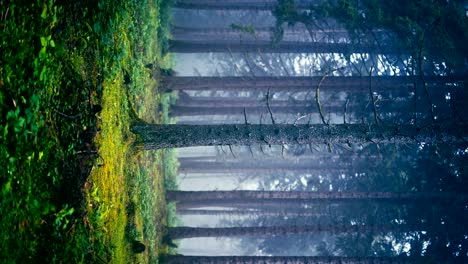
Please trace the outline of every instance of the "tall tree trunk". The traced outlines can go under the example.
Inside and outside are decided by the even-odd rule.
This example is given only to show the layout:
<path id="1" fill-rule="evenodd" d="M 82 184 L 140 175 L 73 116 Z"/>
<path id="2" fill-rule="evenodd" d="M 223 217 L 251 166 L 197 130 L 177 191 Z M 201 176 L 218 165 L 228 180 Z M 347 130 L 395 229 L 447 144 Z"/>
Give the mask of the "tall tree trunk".
<path id="1" fill-rule="evenodd" d="M 195 39 L 208 41 L 209 40 L 272 40 L 274 37 L 274 32 L 275 28 L 271 27 L 261 28 L 251 28 L 243 30 L 242 29 L 224 28 L 198 28 L 174 27 L 171 32 L 174 40 L 191 40 Z M 349 35 L 346 29 L 343 28 L 333 29 L 332 28 L 308 31 L 303 27 L 289 27 L 284 27 L 283 40 L 288 41 L 311 41 L 310 33 L 313 34 L 314 39 L 319 39 L 324 42 L 330 42 L 330 38 L 349 39 Z"/>
<path id="2" fill-rule="evenodd" d="M 191 163 L 187 162 L 181 163 L 180 170 L 189 171 L 195 171 L 200 170 L 204 172 L 215 171 L 229 171 L 239 169 L 249 169 L 253 170 L 258 169 L 263 170 L 267 169 L 274 170 L 281 170 L 281 169 L 290 171 L 293 170 L 298 170 L 303 171 L 308 169 L 321 170 L 344 170 L 353 168 L 353 164 L 344 162 L 336 163 L 327 163 L 321 164 L 309 162 L 302 162 L 304 163 L 295 162 L 291 160 L 283 161 L 270 162 L 264 161 L 260 163 L 257 160 L 255 163 L 251 162 L 195 162 Z M 376 166 L 374 166 L 367 164 L 366 168 L 372 168 Z"/>
<path id="3" fill-rule="evenodd" d="M 170 228 L 169 234 L 172 239 L 179 239 L 201 237 L 224 237 L 247 236 L 268 236 L 293 234 L 316 233 L 322 233 L 322 232 L 334 234 L 347 233 L 376 233 L 396 231 L 397 232 L 420 231 L 428 230 L 418 226 L 404 225 L 315 225 L 311 226 L 279 226 L 257 227 L 226 227 L 214 228 L 192 227 L 183 226 Z"/>
<path id="4" fill-rule="evenodd" d="M 418 256 L 406 257 L 354 257 L 332 256 L 194 256 L 174 255 L 170 255 L 163 259 L 162 258 L 162 263 L 173 264 L 241 264 L 252 263 L 275 264 L 357 264 L 393 264 L 397 263 L 401 264 L 420 263 L 434 263 L 434 257 L 422 257 Z M 459 257 L 461 258 L 454 258 L 453 262 L 447 259 L 448 263 L 463 263 L 465 258 Z"/>
<path id="5" fill-rule="evenodd" d="M 162 85 L 163 89 L 176 90 L 255 90 L 266 91 L 270 89 L 274 90 L 295 91 L 310 91 L 315 89 L 319 83 L 322 92 L 332 91 L 335 92 L 342 91 L 369 93 L 369 77 L 358 77 L 354 76 L 344 77 L 332 76 L 324 78 L 322 76 L 310 77 L 213 77 L 190 77 L 168 76 L 163 78 Z M 389 89 L 401 92 L 413 92 L 413 85 L 416 77 L 402 76 L 376 76 L 371 78 L 372 82 L 372 90 L 376 92 L 388 91 Z M 453 83 L 461 80 L 461 77 L 452 77 L 426 76 L 425 80 L 428 86 L 435 84 Z"/>
<path id="6" fill-rule="evenodd" d="M 338 53 L 342 54 L 361 53 L 372 53 L 379 54 L 379 49 L 375 45 L 369 44 L 334 43 L 320 42 L 281 41 L 277 44 L 273 44 L 271 41 L 259 40 L 208 40 L 199 40 L 194 39 L 190 40 L 170 40 L 169 42 L 170 50 L 175 53 L 196 53 L 219 52 L 252 52 L 275 53 Z M 403 52 L 394 46 L 385 46 L 381 48 L 385 51 L 386 54 L 399 54 Z"/>
<path id="7" fill-rule="evenodd" d="M 217 0 L 176 0 L 174 7 L 178 8 L 191 9 L 219 10 L 263 10 L 268 11 L 272 10 L 278 6 L 278 0 L 225 0 L 221 1 Z M 317 4 L 317 1 L 303 0 L 295 0 L 295 7 L 301 9 L 310 7 L 313 4 Z"/>
<path id="8" fill-rule="evenodd" d="M 166 195 L 167 199 L 178 203 L 204 201 L 211 201 L 222 202 L 224 199 L 230 202 L 235 201 L 241 202 L 246 201 L 256 201 L 260 200 L 269 201 L 291 201 L 295 202 L 300 201 L 328 201 L 333 200 L 337 201 L 356 200 L 381 201 L 393 201 L 416 200 L 438 200 L 466 199 L 465 194 L 451 193 L 442 192 L 438 193 L 434 192 L 428 193 L 406 192 L 323 192 L 301 191 L 245 191 L 168 191 Z"/>
<path id="9" fill-rule="evenodd" d="M 217 103 L 201 105 L 202 103 L 197 104 L 195 103 L 187 105 L 176 105 L 171 107 L 170 112 L 170 116 L 192 116 L 215 115 L 243 115 L 245 110 L 247 114 L 268 114 L 269 112 L 268 108 L 265 102 L 260 102 L 256 105 L 232 106 L 228 104 L 220 106 Z M 314 101 L 309 101 L 305 103 L 297 104 L 289 102 L 270 103 L 270 108 L 273 114 L 306 114 L 319 113 L 317 105 Z M 378 114 L 407 112 L 406 109 L 413 106 L 414 101 L 392 101 L 389 100 L 376 103 L 377 111 Z M 349 103 L 346 108 L 348 117 L 351 113 L 362 112 L 367 108 L 370 112 L 372 110 L 372 106 L 367 103 Z M 342 102 L 342 105 L 322 105 L 322 113 L 327 114 L 331 113 L 338 114 L 343 114 L 345 110 L 345 102 Z"/>
<path id="10" fill-rule="evenodd" d="M 436 125 L 419 128 L 413 125 L 342 124 L 336 125 L 291 125 L 283 124 L 261 125 L 242 124 L 208 125 L 163 125 L 139 123 L 134 123 L 130 129 L 139 136 L 138 144 L 142 144 L 144 149 L 155 149 L 197 146 L 271 144 L 279 145 L 286 144 L 307 144 L 311 143 L 318 144 L 328 143 L 333 144 L 365 143 L 369 142 L 378 143 L 416 143 L 420 142 L 431 143 L 443 142 L 448 143 L 462 143 L 466 142 L 464 138 L 468 136 L 468 130 L 466 126 L 460 125 L 442 126 Z"/>
<path id="11" fill-rule="evenodd" d="M 294 210 L 296 211 L 292 211 L 278 209 L 277 211 L 271 211 L 253 210 L 245 209 L 223 210 L 218 210 L 196 209 L 177 209 L 177 214 L 186 215 L 205 215 L 209 216 L 218 215 L 224 216 L 228 215 L 232 216 L 241 215 L 259 215 L 266 216 L 264 215 L 271 216 L 283 216 L 285 215 L 297 217 L 321 217 L 326 215 L 326 213 L 322 213 L 302 211 Z"/>

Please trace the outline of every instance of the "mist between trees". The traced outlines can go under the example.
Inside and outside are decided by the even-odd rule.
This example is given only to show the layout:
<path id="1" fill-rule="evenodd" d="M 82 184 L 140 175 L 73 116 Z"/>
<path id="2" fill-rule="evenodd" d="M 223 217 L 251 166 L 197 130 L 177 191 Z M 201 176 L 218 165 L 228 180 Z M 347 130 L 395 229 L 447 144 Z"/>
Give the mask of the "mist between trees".
<path id="1" fill-rule="evenodd" d="M 140 121 L 133 123 L 130 129 L 137 135 L 136 145 L 143 150 L 179 148 L 179 184 L 166 192 L 166 200 L 174 206 L 180 221 L 165 228 L 164 241 L 172 245 L 177 239 L 179 255 L 162 256 L 161 260 L 170 263 L 419 263 L 462 263 L 468 256 L 467 210 L 468 118 L 466 107 L 468 20 L 459 1 L 338 1 L 245 0 L 211 1 L 178 0 L 174 2 L 173 36 L 167 48 L 176 54 L 175 71 L 160 77 L 160 91 L 178 93 L 178 99 L 170 109 L 175 124 L 151 124 Z M 194 253 L 210 238 L 231 238 L 219 253 L 215 245 L 208 256 L 183 256 L 184 252 Z"/>

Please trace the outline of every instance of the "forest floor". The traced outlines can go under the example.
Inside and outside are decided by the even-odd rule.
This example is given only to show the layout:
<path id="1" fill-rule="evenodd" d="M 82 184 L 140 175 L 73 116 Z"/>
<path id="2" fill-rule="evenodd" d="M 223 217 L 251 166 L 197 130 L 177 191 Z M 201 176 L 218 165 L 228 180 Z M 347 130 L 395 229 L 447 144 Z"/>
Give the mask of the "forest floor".
<path id="1" fill-rule="evenodd" d="M 16 5 L 8 0 L 0 5 L 1 28 L 0 59 L 0 151 L 1 201 L 0 212 L 1 246 L 0 258 L 7 263 L 22 262 L 96 262 L 129 263 L 156 262 L 159 254 L 167 250 L 159 243 L 168 217 L 164 197 L 165 185 L 173 185 L 177 163 L 175 156 L 171 151 L 143 152 L 133 147 L 134 135 L 129 131 L 130 123 L 138 118 L 154 123 L 172 123 L 167 114 L 169 105 L 176 98 L 171 94 L 158 94 L 157 69 L 171 67 L 171 56 L 164 55 L 169 26 L 169 1 L 154 0 L 132 1 L 43 1 L 29 5 Z M 144 254 L 133 254 L 132 243 L 135 239 L 142 242 L 148 247 Z"/>

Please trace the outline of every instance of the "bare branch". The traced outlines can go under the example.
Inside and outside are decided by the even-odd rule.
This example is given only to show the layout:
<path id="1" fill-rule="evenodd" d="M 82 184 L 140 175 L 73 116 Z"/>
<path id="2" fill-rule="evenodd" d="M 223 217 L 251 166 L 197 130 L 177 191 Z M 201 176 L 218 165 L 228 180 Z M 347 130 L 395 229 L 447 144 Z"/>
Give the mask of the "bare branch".
<path id="1" fill-rule="evenodd" d="M 425 93 L 426 96 L 430 105 L 431 116 L 432 118 L 432 122 L 435 123 L 436 117 L 435 119 L 434 108 L 433 103 L 428 91 L 427 86 L 422 69 L 422 50 L 425 37 L 424 31 L 423 36 L 423 38 L 421 42 L 421 44 L 419 48 L 418 60 L 419 76 L 422 82 Z"/>
<path id="2" fill-rule="evenodd" d="M 293 124 L 293 125 L 297 125 L 297 122 L 302 119 L 308 116 L 306 115 L 301 116 L 297 117 Z"/>
<path id="3" fill-rule="evenodd" d="M 379 124 L 379 118 L 377 113 L 376 104 L 372 90 L 372 73 L 374 69 L 374 65 L 372 65 L 370 70 L 369 73 L 369 94 L 373 109 L 374 120 L 376 124 Z"/>
<path id="4" fill-rule="evenodd" d="M 349 102 L 349 101 L 348 97 L 346 100 L 344 112 L 343 119 L 343 123 L 346 124 L 347 124 L 346 119 L 347 110 Z"/>
<path id="5" fill-rule="evenodd" d="M 254 154 L 252 149 L 250 145 L 248 145 L 249 150 L 250 154 L 251 152 L 252 158 L 254 158 Z"/>
<path id="6" fill-rule="evenodd" d="M 244 107 L 243 111 L 244 115 L 244 119 L 245 125 L 248 125 L 248 121 L 246 112 L 246 108 Z"/>
<path id="7" fill-rule="evenodd" d="M 323 124 L 328 125 L 326 121 L 323 113 L 322 108 L 320 101 L 320 87 L 323 81 L 326 77 L 327 76 L 327 72 L 321 79 L 318 84 L 316 88 L 316 97 L 315 95 L 317 107 Z"/>
<path id="8" fill-rule="evenodd" d="M 232 155 L 235 159 L 237 158 L 233 151 L 232 146 L 233 145 L 228 145 L 231 153 Z"/>
<path id="9" fill-rule="evenodd" d="M 275 122 L 272 111 L 271 110 L 269 101 L 270 95 L 270 89 L 269 87 L 266 97 L 266 102 L 269 113 L 271 118 L 272 124 L 275 124 Z"/>

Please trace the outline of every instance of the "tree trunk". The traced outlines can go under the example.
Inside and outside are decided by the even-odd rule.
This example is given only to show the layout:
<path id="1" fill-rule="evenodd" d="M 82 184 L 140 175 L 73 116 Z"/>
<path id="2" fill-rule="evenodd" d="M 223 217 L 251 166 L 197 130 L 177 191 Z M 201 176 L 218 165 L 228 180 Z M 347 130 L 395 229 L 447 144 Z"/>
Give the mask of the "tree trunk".
<path id="1" fill-rule="evenodd" d="M 323 192 L 301 191 L 245 191 L 168 191 L 166 195 L 167 199 L 178 203 L 204 201 L 212 201 L 221 202 L 224 200 L 231 202 L 236 201 L 240 202 L 249 201 L 256 201 L 260 200 L 267 201 L 328 201 L 333 200 L 337 201 L 356 200 L 381 201 L 393 201 L 416 200 L 427 200 L 448 199 L 448 200 L 460 198 L 464 199 L 466 198 L 464 194 L 442 192 L 438 193 L 433 192 L 429 193 L 405 192 Z"/>
<path id="2" fill-rule="evenodd" d="M 248 263 L 279 264 L 357 264 L 393 264 L 398 263 L 402 264 L 419 263 L 433 263 L 434 259 L 430 257 L 359 257 L 326 256 L 194 256 L 174 255 L 170 255 L 163 259 L 162 258 L 162 263 L 173 264 L 244 264 Z M 458 258 L 452 263 L 463 263 L 463 258 Z"/>
<path id="3" fill-rule="evenodd" d="M 134 123 L 130 129 L 139 136 L 138 143 L 142 145 L 144 149 L 156 149 L 198 146 L 271 144 L 277 145 L 288 144 L 321 144 L 326 143 L 335 144 L 366 143 L 370 142 L 383 144 L 388 143 L 402 144 L 424 142 L 429 144 L 438 142 L 451 143 L 463 143 L 467 141 L 463 138 L 468 136 L 467 126 L 459 125 L 443 126 L 437 125 L 420 128 L 410 125 L 345 124 L 331 125 L 292 125 L 282 124 L 260 125 L 242 124 L 206 125 L 163 125 L 139 123 Z"/>
<path id="4" fill-rule="evenodd" d="M 247 114 L 268 114 L 269 112 L 266 102 L 259 102 L 255 105 L 249 104 L 232 106 L 228 104 L 222 105 L 215 103 L 208 103 L 203 106 L 201 102 L 199 103 L 191 103 L 187 105 L 177 104 L 170 108 L 170 116 L 188 116 L 221 115 L 244 115 L 244 109 Z M 314 101 L 310 100 L 303 103 L 297 104 L 293 102 L 279 102 L 270 103 L 270 108 L 273 114 L 298 114 L 302 115 L 306 114 L 319 113 L 317 105 Z M 385 101 L 379 101 L 376 105 L 378 114 L 391 113 L 401 113 L 402 111 L 406 113 L 408 108 L 413 107 L 414 103 L 413 101 L 393 101 L 387 100 Z M 360 113 L 367 109 L 371 111 L 373 106 L 367 103 L 349 103 L 347 106 L 347 115 L 358 112 Z M 322 105 L 322 114 L 327 114 L 331 113 L 338 114 L 343 114 L 345 110 L 345 102 L 341 102 L 343 105 Z"/>
<path id="5" fill-rule="evenodd" d="M 273 44 L 271 41 L 259 40 L 209 40 L 193 40 L 170 40 L 169 42 L 170 50 L 175 53 L 197 53 L 220 52 L 224 52 L 228 53 L 235 52 L 251 52 L 274 53 L 338 53 L 342 54 L 363 53 L 382 53 L 375 45 L 369 44 L 334 43 L 320 42 L 281 41 L 277 44 Z M 380 47 L 387 53 L 385 54 L 399 54 L 403 52 L 393 45 Z"/>
<path id="6" fill-rule="evenodd" d="M 209 41 L 214 40 L 256 40 L 271 41 L 274 37 L 274 32 L 275 28 L 271 27 L 261 28 L 251 28 L 252 31 L 242 30 L 243 29 L 223 28 L 198 28 L 174 27 L 171 32 L 173 39 L 178 40 L 194 40 L 192 39 Z M 294 27 L 288 26 L 283 28 L 284 31 L 282 40 L 287 41 L 313 41 L 309 34 L 313 34 L 313 38 L 325 42 L 329 43 L 331 38 L 336 39 L 349 39 L 349 35 L 346 29 L 342 28 L 337 29 L 327 28 L 329 29 L 312 30 L 309 32 L 305 27 Z"/>
<path id="7" fill-rule="evenodd" d="M 278 6 L 278 0 L 225 0 L 221 1 L 217 0 L 177 0 L 174 7 L 179 8 L 189 9 L 220 10 L 257 10 L 270 11 Z M 310 7 L 312 4 L 317 3 L 317 1 L 303 0 L 295 0 L 295 7 L 301 9 Z"/>
<path id="8" fill-rule="evenodd" d="M 248 236 L 270 236 L 296 234 L 313 233 L 329 233 L 333 234 L 348 233 L 376 233 L 396 231 L 397 232 L 420 231 L 426 230 L 419 227 L 408 225 L 315 225 L 313 226 L 280 226 L 258 227 L 226 227 L 214 228 L 192 227 L 183 226 L 170 228 L 169 232 L 171 239 L 180 239 L 200 237 L 225 237 Z"/>
<path id="9" fill-rule="evenodd" d="M 285 215 L 297 217 L 320 217 L 325 216 L 325 213 L 321 213 L 302 211 L 297 210 L 293 211 L 283 210 L 279 209 L 276 211 L 252 210 L 246 209 L 222 210 L 193 209 L 192 209 L 177 209 L 177 214 L 186 215 L 219 215 L 223 216 L 228 215 L 232 216 L 241 215 L 259 215 L 266 216 L 264 215 L 271 216 L 283 216 Z"/>
<path id="10" fill-rule="evenodd" d="M 256 169 L 265 170 L 285 170 L 292 171 L 296 170 L 303 171 L 308 169 L 317 170 L 343 170 L 355 168 L 351 163 L 340 162 L 334 163 L 327 163 L 321 164 L 310 162 L 305 162 L 299 163 L 292 160 L 288 160 L 284 161 L 280 161 L 270 162 L 264 161 L 260 163 L 257 160 L 255 163 L 251 162 L 195 162 L 187 162 L 181 163 L 179 170 L 188 171 L 197 171 L 199 170 L 204 172 L 215 171 L 230 171 L 238 169 L 242 170 L 245 169 L 249 169 L 255 171 Z M 369 164 L 363 167 L 370 168 L 374 168 L 373 164 Z"/>
<path id="11" fill-rule="evenodd" d="M 162 85 L 163 89 L 172 90 L 253 90 L 265 91 L 269 90 L 296 91 L 314 91 L 320 82 L 320 90 L 323 92 L 331 91 L 336 92 L 359 92 L 368 93 L 370 77 L 355 77 L 357 76 L 344 77 L 332 76 L 324 78 L 322 76 L 310 77 L 207 77 L 190 77 L 168 76 L 163 78 Z M 375 92 L 391 91 L 408 92 L 413 92 L 413 85 L 417 77 L 401 76 L 376 76 L 371 78 L 372 82 L 372 90 Z M 450 77 L 428 76 L 424 78 L 428 85 L 450 83 L 462 80 L 456 77 Z"/>

